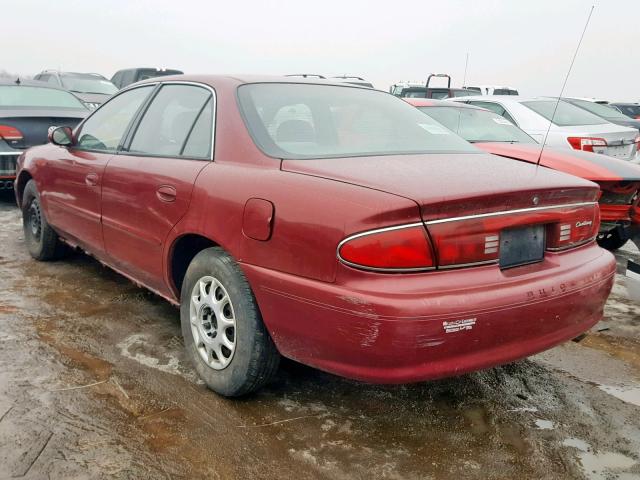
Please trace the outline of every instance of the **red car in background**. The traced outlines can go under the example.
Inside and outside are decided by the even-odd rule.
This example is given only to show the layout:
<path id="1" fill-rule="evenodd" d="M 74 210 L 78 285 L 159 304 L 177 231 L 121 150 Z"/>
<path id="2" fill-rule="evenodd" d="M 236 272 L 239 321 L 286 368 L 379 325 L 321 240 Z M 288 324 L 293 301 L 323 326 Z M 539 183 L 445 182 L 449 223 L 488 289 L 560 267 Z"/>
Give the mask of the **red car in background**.
<path id="1" fill-rule="evenodd" d="M 516 360 L 576 337 L 600 320 L 615 275 L 615 258 L 595 243 L 599 224 L 598 185 L 563 173 L 487 155 L 404 102 L 386 93 L 350 85 L 291 78 L 187 76 L 158 78 L 130 86 L 106 102 L 73 131 L 65 127 L 52 130 L 50 144 L 28 150 L 19 160 L 16 196 L 23 213 L 26 246 L 33 257 L 45 261 L 62 255 L 65 244 L 80 248 L 180 307 L 181 326 L 188 356 L 207 386 L 223 395 L 236 396 L 256 390 L 274 375 L 281 355 L 336 374 L 369 382 L 404 383 L 455 375 Z"/>
<path id="2" fill-rule="evenodd" d="M 640 230 L 640 166 L 632 163 L 604 155 L 581 151 L 545 147 L 540 162 L 542 166 L 567 173 L 596 182 L 600 187 L 602 193 L 599 199 L 601 222 L 598 243 L 604 248 L 615 250 L 621 247 L 631 238 L 640 245 L 638 234 Z M 524 162 L 536 164 L 540 156 L 541 146 L 525 132 L 500 115 L 485 109 L 472 105 L 442 101 L 418 99 L 404 99 L 409 103 L 486 152 Z"/>

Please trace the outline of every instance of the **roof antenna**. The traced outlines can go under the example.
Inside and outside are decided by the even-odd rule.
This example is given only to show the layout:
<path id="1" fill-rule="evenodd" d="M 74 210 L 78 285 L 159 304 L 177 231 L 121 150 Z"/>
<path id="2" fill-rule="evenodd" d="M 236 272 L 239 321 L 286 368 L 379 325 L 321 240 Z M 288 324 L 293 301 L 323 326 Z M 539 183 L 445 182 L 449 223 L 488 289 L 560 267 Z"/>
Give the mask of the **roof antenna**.
<path id="1" fill-rule="evenodd" d="M 592 5 L 582 33 L 571 62 L 565 78 L 562 87 L 560 94 L 557 99 L 554 108 L 543 142 L 539 155 L 536 166 L 539 166 L 547 140 L 549 132 L 554 120 L 556 112 L 565 88 L 573 66 L 585 34 L 593 12 L 594 6 Z"/>
<path id="2" fill-rule="evenodd" d="M 464 71 L 463 84 L 462 83 L 463 88 L 466 88 L 467 66 L 468 67 L 469 54 L 467 51 L 466 56 L 465 67 Z"/>

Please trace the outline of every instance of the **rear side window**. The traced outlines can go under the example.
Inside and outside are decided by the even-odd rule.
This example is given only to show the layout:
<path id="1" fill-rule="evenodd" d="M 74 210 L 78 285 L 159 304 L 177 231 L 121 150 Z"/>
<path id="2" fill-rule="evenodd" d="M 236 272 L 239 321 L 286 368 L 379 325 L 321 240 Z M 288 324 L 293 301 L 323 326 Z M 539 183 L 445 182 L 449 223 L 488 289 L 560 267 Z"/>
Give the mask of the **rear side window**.
<path id="1" fill-rule="evenodd" d="M 543 117 L 547 120 L 551 121 L 553 115 L 553 124 L 560 126 L 593 125 L 607 123 L 607 121 L 587 111 L 566 102 L 559 102 L 554 116 L 554 111 L 557 102 L 554 100 L 536 100 L 532 101 L 520 102 L 525 106 Z"/>
<path id="2" fill-rule="evenodd" d="M 182 156 L 186 146 L 188 137 L 195 130 L 195 135 L 203 135 L 203 131 L 207 125 L 211 125 L 212 110 L 208 109 L 208 118 L 202 117 L 204 125 L 196 125 L 196 122 L 213 95 L 207 89 L 191 85 L 174 85 L 170 84 L 163 86 L 154 98 L 144 114 L 136 130 L 128 150 L 132 153 L 136 153 L 172 157 Z M 189 151 L 198 150 L 202 156 L 200 141 L 194 137 L 193 143 L 189 146 Z"/>
<path id="3" fill-rule="evenodd" d="M 93 113 L 81 127 L 77 147 L 81 149 L 110 152 L 115 152 L 118 148 L 125 132 L 132 121 L 135 114 L 152 90 L 154 86 L 147 86 L 132 89 L 114 97 Z"/>
<path id="4" fill-rule="evenodd" d="M 212 133 L 213 129 L 213 101 L 211 97 L 205 107 L 201 112 L 192 130 L 187 139 L 182 155 L 186 157 L 204 158 L 208 159 L 211 158 Z"/>

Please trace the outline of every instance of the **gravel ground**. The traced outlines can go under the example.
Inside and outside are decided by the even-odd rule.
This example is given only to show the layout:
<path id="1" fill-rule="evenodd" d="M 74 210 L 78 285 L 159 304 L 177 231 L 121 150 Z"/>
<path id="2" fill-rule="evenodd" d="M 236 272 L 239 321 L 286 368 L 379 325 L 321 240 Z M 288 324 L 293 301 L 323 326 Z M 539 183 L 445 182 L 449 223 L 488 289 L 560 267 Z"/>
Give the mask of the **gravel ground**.
<path id="1" fill-rule="evenodd" d="M 28 257 L 23 242 L 19 212 L 7 196 L 0 200 L 0 417 L 0 478 L 58 479 L 93 478 L 261 478 L 516 479 L 640 479 L 640 306 L 629 299 L 621 274 L 606 308 L 606 318 L 580 343 L 571 342 L 525 361 L 452 379 L 406 386 L 373 386 L 345 380 L 287 361 L 273 384 L 250 398 L 232 401 L 220 398 L 205 388 L 183 356 L 177 309 L 83 255 L 76 254 L 60 262 L 38 263 Z M 619 254 L 621 268 L 626 258 L 640 259 L 636 247 L 628 247 Z"/>

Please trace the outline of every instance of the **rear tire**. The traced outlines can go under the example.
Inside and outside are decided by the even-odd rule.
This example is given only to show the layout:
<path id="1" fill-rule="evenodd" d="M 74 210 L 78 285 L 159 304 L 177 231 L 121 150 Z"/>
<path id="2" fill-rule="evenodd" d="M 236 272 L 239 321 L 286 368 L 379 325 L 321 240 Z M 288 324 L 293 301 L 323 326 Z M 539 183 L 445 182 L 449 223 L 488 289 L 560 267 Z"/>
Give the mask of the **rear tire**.
<path id="1" fill-rule="evenodd" d="M 256 302 L 250 287 L 239 266 L 225 251 L 218 247 L 212 247 L 199 252 L 188 267 L 181 290 L 181 327 L 187 354 L 200 376 L 211 390 L 228 397 L 236 397 L 256 391 L 270 381 L 278 369 L 280 356 L 264 325 Z"/>
<path id="2" fill-rule="evenodd" d="M 628 238 L 625 234 L 621 234 L 619 228 L 615 228 L 609 231 L 598 235 L 597 242 L 601 247 L 610 251 L 614 251 L 620 248 L 626 244 L 628 240 Z"/>
<path id="3" fill-rule="evenodd" d="M 26 185 L 24 191 L 22 208 L 24 236 L 26 245 L 29 252 L 34 259 L 41 261 L 47 261 L 59 258 L 65 253 L 65 247 L 60 240 L 57 234 L 48 223 L 41 205 L 38 191 L 34 180 L 30 180 Z"/>

